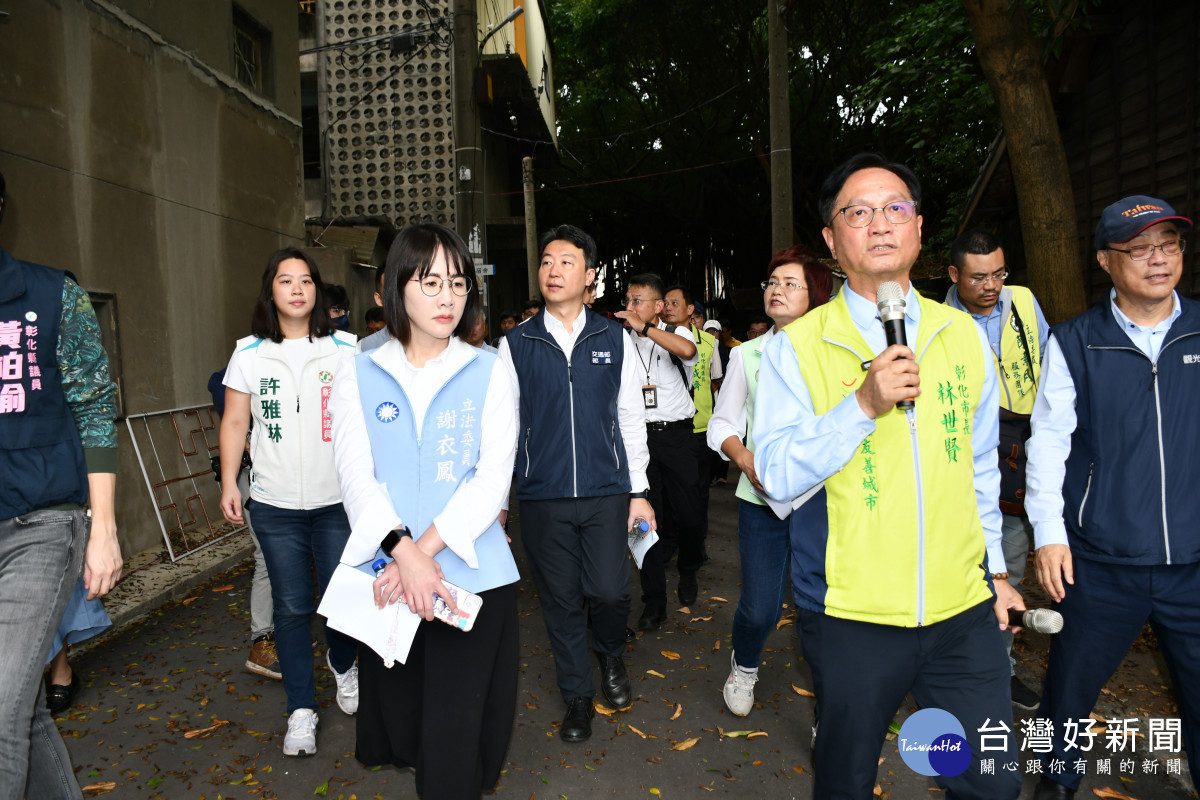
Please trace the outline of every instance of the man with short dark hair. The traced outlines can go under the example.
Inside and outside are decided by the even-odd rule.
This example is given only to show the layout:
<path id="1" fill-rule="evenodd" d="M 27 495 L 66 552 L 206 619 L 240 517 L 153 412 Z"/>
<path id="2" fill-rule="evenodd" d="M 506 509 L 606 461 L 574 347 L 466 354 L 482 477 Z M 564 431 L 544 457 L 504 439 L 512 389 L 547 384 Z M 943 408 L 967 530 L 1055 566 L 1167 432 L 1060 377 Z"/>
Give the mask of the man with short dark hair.
<path id="1" fill-rule="evenodd" d="M 632 688 L 622 657 L 631 593 L 626 536 L 639 518 L 655 526 L 655 513 L 647 499 L 646 426 L 636 354 L 620 325 L 587 309 L 583 302 L 585 286 L 595 280 L 597 249 L 592 237 L 575 226 L 563 225 L 542 234 L 539 282 L 546 309 L 509 331 L 500 343 L 499 358 L 516 372 L 519 391 L 520 436 L 517 448 L 517 497 L 521 505 L 521 535 L 531 565 L 555 659 L 558 685 L 568 707 L 558 735 L 570 743 L 590 738 L 594 693 L 587 639 L 588 618 L 591 622 L 593 648 L 601 665 L 601 690 L 609 705 L 625 709 L 632 701 Z"/>
<path id="2" fill-rule="evenodd" d="M 624 309 L 614 315 L 625 323 L 635 347 L 645 409 L 649 455 L 648 477 L 651 503 L 659 512 L 658 542 L 646 553 L 640 575 L 645 606 L 637 625 L 643 631 L 657 630 L 666 619 L 666 568 L 678 553 L 679 586 L 677 592 L 682 606 L 694 604 L 698 591 L 697 572 L 703 561 L 703 522 L 693 424 L 696 409 L 691 395 L 692 370 L 700 354 L 688 328 L 671 325 L 660 319 L 664 306 L 665 287 L 657 274 L 645 273 L 630 278 Z"/>
<path id="3" fill-rule="evenodd" d="M 755 314 L 751 319 L 747 331 L 747 340 L 752 340 L 765 335 L 771 326 L 771 322 L 769 318 L 762 314 Z"/>
<path id="4" fill-rule="evenodd" d="M 522 308 L 521 322 L 525 321 L 533 317 L 542 309 L 543 305 L 542 301 L 536 298 L 531 298 L 525 302 Z"/>
<path id="5" fill-rule="evenodd" d="M 392 337 L 385 323 L 383 326 L 369 335 L 359 340 L 357 347 L 358 352 L 368 352 L 385 344 Z M 382 308 L 383 304 L 383 289 L 385 273 L 385 269 L 377 267 L 376 276 L 376 285 L 373 297 L 377 307 Z"/>
<path id="6" fill-rule="evenodd" d="M 1200 785 L 1200 551 L 1200 498 L 1193 477 L 1200 433 L 1194 409 L 1200 390 L 1200 305 L 1175 291 L 1183 273 L 1184 230 L 1193 224 L 1161 199 L 1132 195 L 1105 208 L 1093 239 L 1098 263 L 1111 277 L 1113 289 L 1094 307 L 1052 330 L 1033 414 L 1028 466 L 1026 509 L 1035 529 L 1037 578 L 1063 616 L 1063 630 L 1053 638 L 1039 715 L 1053 723 L 1053 751 L 1041 753 L 1042 761 L 1078 758 L 1078 741 L 1095 735 L 1089 716 L 1100 691 L 1148 620 L 1155 632 L 1171 678 L 1182 723 L 1182 739 L 1193 781 Z M 1036 800 L 1057 800 L 1074 796 L 1081 777 L 1070 770 L 1056 775 L 1046 770 L 1037 789 Z"/>
<path id="7" fill-rule="evenodd" d="M 54 634 L 81 573 L 90 599 L 105 595 L 121 577 L 122 560 L 115 522 L 114 499 L 117 463 L 115 385 L 110 378 L 99 327 L 88 294 L 59 270 L 18 260 L 0 248 L 0 487 L 0 643 L 0 787 L 0 796 L 8 798 L 83 798 L 60 734 L 48 712 L 42 675 Z M 0 174 L 0 221 L 7 203 L 4 177 Z"/>
<path id="8" fill-rule="evenodd" d="M 998 389 L 993 361 L 981 333 L 966 314 L 920 297 L 909 276 L 921 248 L 920 183 L 910 169 L 873 154 L 860 154 L 833 171 L 820 190 L 818 206 L 826 225 L 821 233 L 847 278 L 838 296 L 787 326 L 765 346 L 760 366 L 753 431 L 756 473 L 770 498 L 788 503 L 824 481 L 829 532 L 823 540 L 792 534 L 792 582 L 804 658 L 811 668 L 821 716 L 815 743 L 815 797 L 870 798 L 875 784 L 879 754 L 891 719 L 909 691 L 923 709 L 942 709 L 957 720 L 972 755 L 963 774 L 934 779 L 952 797 L 1009 800 L 1020 792 L 1020 774 L 999 770 L 983 775 L 980 762 L 982 736 L 1014 753 L 1008 671 L 1000 629 L 1021 597 L 1006 583 L 989 578 L 1002 564 L 997 461 Z M 877 302 L 880 287 L 897 283 L 905 301 L 903 323 L 909 345 L 887 344 Z M 912 409 L 897 405 L 914 398 Z"/>
<path id="9" fill-rule="evenodd" d="M 945 304 L 970 314 L 986 337 L 995 358 L 1000 387 L 1000 443 L 998 457 L 1001 480 L 1002 541 L 1007 575 L 999 573 L 993 578 L 1006 580 L 1016 589 L 1021 583 L 1032 546 L 1033 529 L 1023 508 L 1025 449 L 1048 330 L 1048 326 L 1035 296 L 1025 287 L 1006 285 L 1007 271 L 1004 252 L 995 236 L 985 231 L 969 229 L 952 242 L 949 275 L 953 283 L 946 295 Z M 1011 654 L 1013 638 L 1011 631 L 1003 631 L 1009 655 L 1013 704 L 1028 711 L 1037 708 L 1040 696 L 1021 681 L 1015 673 L 1015 660 Z"/>

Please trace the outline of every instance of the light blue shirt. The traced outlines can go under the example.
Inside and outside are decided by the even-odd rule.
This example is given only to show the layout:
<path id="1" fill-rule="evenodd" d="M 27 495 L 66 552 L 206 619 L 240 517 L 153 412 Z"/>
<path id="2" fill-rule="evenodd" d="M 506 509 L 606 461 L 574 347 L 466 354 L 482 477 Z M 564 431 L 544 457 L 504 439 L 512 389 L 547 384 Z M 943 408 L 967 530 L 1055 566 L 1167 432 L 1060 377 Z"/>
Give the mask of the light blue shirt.
<path id="1" fill-rule="evenodd" d="M 1065 476 L 1065 462 L 1071 450 L 1071 438 L 1077 425 L 1076 404 L 1077 397 L 1072 377 L 1057 340 L 1052 334 L 1043 361 L 1040 384 L 1031 419 L 1032 434 L 1028 444 L 1025 509 L 1034 529 L 1036 549 L 1053 544 L 1069 544 L 1063 515 L 1064 507 L 1062 487 Z M 1135 347 L 1153 361 L 1156 361 L 1168 330 L 1181 313 L 1178 295 L 1173 293 L 1173 312 L 1156 326 L 1141 326 L 1131 321 L 1116 305 L 1116 292 L 1114 288 L 1109 295 L 1112 313 Z"/>
<path id="2" fill-rule="evenodd" d="M 1001 355 L 1000 350 L 1003 322 L 1011 314 L 1012 302 L 1012 293 L 1010 289 L 1002 288 L 997 302 L 987 314 L 976 314 L 965 307 L 960 300 L 956 285 L 952 285 L 946 296 L 946 304 L 970 315 L 979 327 L 985 331 L 987 342 L 998 359 Z M 1045 352 L 1049 332 L 1049 328 L 1037 298 L 1032 296 L 1035 311 L 1039 348 L 1039 352 Z"/>
<path id="3" fill-rule="evenodd" d="M 756 447 L 755 469 L 769 496 L 781 502 L 789 502 L 847 465 L 863 440 L 874 431 L 877 424 L 862 411 L 854 392 L 823 415 L 816 415 L 789 335 L 777 335 L 765 346 L 759 372 L 753 435 Z M 989 562 L 997 572 L 1005 562 L 1001 545 L 1001 516 L 998 505 L 1000 478 L 996 453 L 999 441 L 999 391 L 995 368 L 984 333 L 977 327 L 985 368 L 981 397 L 973 419 L 972 450 L 977 505 L 985 536 Z M 886 348 L 886 338 L 875 303 L 844 286 L 834 303 L 844 297 L 853 322 L 875 356 Z M 920 314 L 916 293 L 911 287 L 906 296 L 906 340 L 916 343 Z"/>

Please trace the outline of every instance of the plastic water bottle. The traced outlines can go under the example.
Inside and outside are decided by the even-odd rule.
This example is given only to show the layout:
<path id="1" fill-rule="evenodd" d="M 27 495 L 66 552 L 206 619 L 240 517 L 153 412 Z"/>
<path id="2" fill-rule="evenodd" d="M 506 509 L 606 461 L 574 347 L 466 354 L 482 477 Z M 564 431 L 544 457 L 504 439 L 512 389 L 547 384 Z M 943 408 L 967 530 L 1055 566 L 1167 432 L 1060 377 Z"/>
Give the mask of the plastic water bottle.
<path id="1" fill-rule="evenodd" d="M 649 523 L 640 518 L 636 518 L 630 531 L 630 535 L 640 537 L 646 534 L 650 529 Z"/>

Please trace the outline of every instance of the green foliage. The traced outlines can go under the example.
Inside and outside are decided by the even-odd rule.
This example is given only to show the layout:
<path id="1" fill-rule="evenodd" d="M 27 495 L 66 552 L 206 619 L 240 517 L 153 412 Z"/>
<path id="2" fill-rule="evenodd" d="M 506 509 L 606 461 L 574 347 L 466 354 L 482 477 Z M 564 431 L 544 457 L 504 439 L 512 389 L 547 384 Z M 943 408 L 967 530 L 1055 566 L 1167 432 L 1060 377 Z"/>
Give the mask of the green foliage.
<path id="1" fill-rule="evenodd" d="M 755 286 L 770 257 L 769 135 L 766 2 L 717 2 L 716 0 L 548 0 L 553 40 L 561 164 L 538 175 L 550 188 L 539 196 L 539 225 L 573 222 L 592 231 L 610 272 L 602 277 L 608 297 L 620 296 L 619 275 L 645 270 L 658 271 L 667 280 L 686 282 L 707 296 Z M 824 176 L 854 152 L 872 149 L 909 164 L 923 181 L 926 252 L 945 251 L 992 142 L 1001 128 L 973 49 L 973 41 L 960 0 L 795 0 L 783 12 L 788 33 L 796 240 L 828 255 L 821 237 L 815 199 Z M 1040 25 L 1049 30 L 1070 0 L 1041 13 Z"/>

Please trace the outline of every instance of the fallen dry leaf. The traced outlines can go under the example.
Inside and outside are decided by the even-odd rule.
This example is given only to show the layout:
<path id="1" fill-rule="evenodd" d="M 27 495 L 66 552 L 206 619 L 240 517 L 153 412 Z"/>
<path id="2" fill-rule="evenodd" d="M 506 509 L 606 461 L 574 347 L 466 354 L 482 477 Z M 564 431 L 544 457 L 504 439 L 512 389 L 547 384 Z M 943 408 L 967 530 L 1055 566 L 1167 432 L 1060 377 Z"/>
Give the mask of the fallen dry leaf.
<path id="1" fill-rule="evenodd" d="M 185 733 L 183 738 L 191 739 L 211 732 L 224 725 L 228 724 L 228 720 L 215 719 L 213 725 L 206 728 L 192 730 Z"/>
<path id="2" fill-rule="evenodd" d="M 672 747 L 672 750 L 680 751 L 690 749 L 701 740 L 697 737 L 693 737 L 678 743 Z"/>
<path id="3" fill-rule="evenodd" d="M 882 789 L 880 785 L 876 784 L 873 790 L 873 794 L 876 796 L 882 796 Z"/>
<path id="4" fill-rule="evenodd" d="M 610 716 L 614 714 L 615 710 L 599 702 L 594 702 L 594 708 L 597 713 L 606 716 Z"/>
<path id="5" fill-rule="evenodd" d="M 676 613 L 687 614 L 691 613 L 690 606 L 683 606 L 678 609 Z"/>
<path id="6" fill-rule="evenodd" d="M 665 675 L 655 670 L 651 669 L 652 670 L 647 670 L 647 674 L 649 674 L 661 678 L 665 678 Z"/>
<path id="7" fill-rule="evenodd" d="M 223 592 L 231 590 L 234 588 L 234 584 L 228 584 L 216 587 L 211 590 L 214 592 Z"/>
<path id="8" fill-rule="evenodd" d="M 792 690 L 798 695 L 806 697 L 815 697 L 815 694 L 813 692 L 803 689 L 799 687 L 792 683 Z"/>
<path id="9" fill-rule="evenodd" d="M 781 618 L 776 625 L 777 630 L 781 628 L 786 625 L 793 624 L 794 620 L 790 618 Z"/>
<path id="10" fill-rule="evenodd" d="M 680 717 L 682 709 L 682 705 L 677 703 L 674 712 L 669 719 L 672 721 L 676 720 Z"/>
<path id="11" fill-rule="evenodd" d="M 763 737 L 767 737 L 769 734 L 764 731 L 756 731 L 747 735 L 746 739 L 751 739 Z"/>
<path id="12" fill-rule="evenodd" d="M 670 660 L 679 660 L 681 657 L 679 653 L 666 650 L 661 651 L 661 653 L 664 657 Z"/>
<path id="13" fill-rule="evenodd" d="M 116 782 L 101 782 L 82 787 L 82 792 L 105 793 L 113 790 L 117 786 Z"/>
<path id="14" fill-rule="evenodd" d="M 1093 793 L 1098 797 L 1105 798 L 1112 800 L 1135 800 L 1135 798 L 1130 797 L 1130 796 L 1106 787 L 1092 789 Z"/>
<path id="15" fill-rule="evenodd" d="M 746 730 L 740 731 L 726 732 L 722 729 L 718 727 L 718 731 L 721 736 L 727 738 L 732 738 L 744 736 L 748 736 L 754 731 Z"/>
<path id="16" fill-rule="evenodd" d="M 794 766 L 793 771 L 798 774 L 804 774 L 805 772 L 804 768 L 800 766 Z"/>
<path id="17" fill-rule="evenodd" d="M 729 601 L 723 597 L 715 596 L 711 596 L 709 599 L 714 602 L 728 603 Z"/>
<path id="18" fill-rule="evenodd" d="M 631 725 L 625 726 L 631 731 L 643 739 L 647 739 L 647 735 L 641 731 L 637 728 Z"/>
<path id="19" fill-rule="evenodd" d="M 690 622 L 703 621 L 709 621 L 713 620 L 711 615 L 707 616 L 691 618 Z"/>

